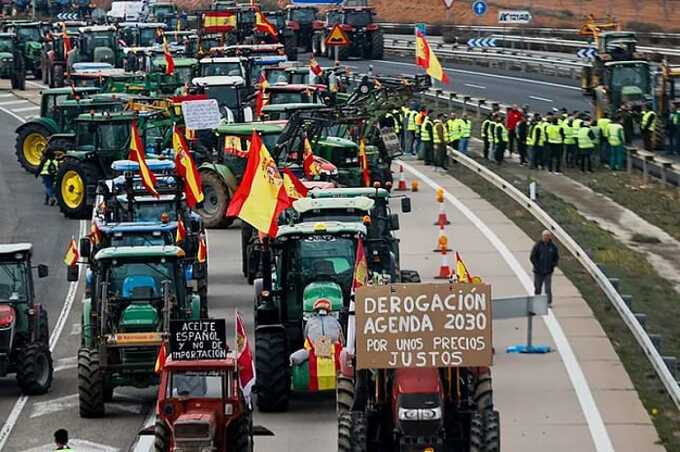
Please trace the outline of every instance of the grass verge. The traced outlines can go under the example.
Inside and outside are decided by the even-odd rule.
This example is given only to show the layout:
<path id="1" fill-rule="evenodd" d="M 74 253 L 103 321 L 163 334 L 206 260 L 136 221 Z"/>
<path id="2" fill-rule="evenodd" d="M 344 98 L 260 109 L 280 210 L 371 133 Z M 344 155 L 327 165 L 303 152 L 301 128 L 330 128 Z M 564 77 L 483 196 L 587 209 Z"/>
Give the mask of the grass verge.
<path id="1" fill-rule="evenodd" d="M 607 276 L 620 278 L 620 293 L 633 295 L 633 311 L 647 314 L 647 330 L 651 333 L 663 333 L 662 354 L 680 357 L 680 331 L 677 327 L 677 321 L 680 317 L 680 301 L 671 285 L 657 274 L 642 255 L 617 242 L 613 236 L 579 215 L 576 209 L 555 196 L 545 193 L 540 200 L 542 207 L 588 252 L 595 262 L 604 266 Z M 650 413 L 662 443 L 668 451 L 680 452 L 680 413 L 665 392 L 664 387 L 628 329 L 597 284 L 573 256 L 563 251 L 560 262 L 560 269 L 572 281 L 591 308 L 608 336 L 628 373 L 646 409 Z M 498 189 L 461 165 L 455 165 L 449 172 L 457 179 L 468 186 L 506 215 L 531 237 L 538 237 L 544 226 L 526 210 L 513 202 L 508 202 L 508 196 Z M 529 181 L 519 178 L 506 168 L 499 168 L 497 173 L 526 193 Z"/>

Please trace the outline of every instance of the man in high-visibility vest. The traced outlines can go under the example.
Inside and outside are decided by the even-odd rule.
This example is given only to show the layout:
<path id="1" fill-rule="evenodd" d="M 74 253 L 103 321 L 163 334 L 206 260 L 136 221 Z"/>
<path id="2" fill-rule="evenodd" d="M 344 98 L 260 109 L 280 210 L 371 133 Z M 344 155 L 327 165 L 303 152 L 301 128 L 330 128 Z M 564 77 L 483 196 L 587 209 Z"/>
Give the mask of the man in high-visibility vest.
<path id="1" fill-rule="evenodd" d="M 611 121 L 607 113 L 605 112 L 602 117 L 597 120 L 597 126 L 600 131 L 600 152 L 599 159 L 601 166 L 608 162 L 607 161 L 609 154 L 608 134 L 609 130 L 609 125 Z"/>
<path id="2" fill-rule="evenodd" d="M 425 165 L 432 165 L 433 163 L 434 152 L 433 143 L 433 137 L 434 133 L 433 128 L 433 122 L 430 117 L 431 110 L 424 110 L 423 120 L 420 127 L 420 139 L 423 145 L 424 159 Z"/>
<path id="3" fill-rule="evenodd" d="M 467 154 L 468 150 L 469 141 L 471 134 L 472 126 L 472 122 L 467 113 L 463 112 L 461 119 L 459 121 L 459 125 L 461 134 L 458 149 L 461 153 Z"/>
<path id="4" fill-rule="evenodd" d="M 576 131 L 576 135 L 578 150 L 578 161 L 581 171 L 583 172 L 587 171 L 592 172 L 592 163 L 591 159 L 596 143 L 596 135 L 591 127 L 590 118 L 580 122 L 580 126 Z"/>
<path id="5" fill-rule="evenodd" d="M 447 131 L 447 139 L 448 143 L 453 149 L 458 150 L 461 133 L 459 118 L 455 112 L 450 112 L 449 117 L 446 123 Z"/>
<path id="6" fill-rule="evenodd" d="M 563 154 L 564 130 L 560 123 L 560 117 L 553 117 L 552 123 L 548 124 L 545 131 L 547 140 L 548 150 L 547 155 L 548 165 L 548 169 L 550 173 L 560 174 L 561 174 L 561 163 Z"/>
<path id="7" fill-rule="evenodd" d="M 643 138 L 644 146 L 645 150 L 652 151 L 654 146 L 654 134 L 656 126 L 656 113 L 651 109 L 651 105 L 647 104 L 644 109 L 642 113 L 641 122 L 641 130 Z"/>
<path id="8" fill-rule="evenodd" d="M 445 123 L 445 114 L 439 114 L 435 120 L 433 126 L 433 135 L 432 139 L 434 148 L 434 165 L 446 169 L 447 151 L 447 129 Z"/>
<path id="9" fill-rule="evenodd" d="M 39 172 L 45 191 L 44 205 L 55 205 L 56 199 L 54 189 L 54 183 L 58 168 L 58 162 L 56 159 L 53 149 L 47 149 L 44 154 L 40 167 Z"/>
<path id="10" fill-rule="evenodd" d="M 539 165 L 542 166 L 542 143 L 543 135 L 540 114 L 535 113 L 531 119 L 527 129 L 527 133 L 526 144 L 528 148 L 530 169 L 537 169 Z"/>
<path id="11" fill-rule="evenodd" d="M 668 150 L 669 154 L 677 153 L 680 154 L 680 105 L 676 104 L 673 108 L 673 110 L 669 117 L 668 136 L 669 134 L 669 148 Z"/>
<path id="12" fill-rule="evenodd" d="M 612 170 L 618 170 L 623 168 L 625 149 L 624 150 L 625 136 L 623 125 L 621 123 L 621 118 L 617 116 L 609 125 L 608 132 L 608 138 L 610 153 L 608 161 L 609 161 L 609 165 Z"/>
<path id="13" fill-rule="evenodd" d="M 417 126 L 415 120 L 417 115 L 417 111 L 413 108 L 408 110 L 406 122 L 406 133 L 405 152 L 408 152 L 415 156 L 416 155 L 415 146 L 415 139 Z"/>
<path id="14" fill-rule="evenodd" d="M 500 116 L 501 115 L 497 115 L 494 130 L 494 155 L 496 163 L 499 165 L 503 162 L 504 158 L 504 154 L 508 143 L 509 137 L 508 130 Z"/>
<path id="15" fill-rule="evenodd" d="M 488 160 L 489 156 L 489 152 L 492 146 L 492 125 L 494 124 L 491 115 L 487 114 L 484 121 L 482 122 L 480 134 L 483 144 L 483 157 Z"/>
<path id="16" fill-rule="evenodd" d="M 566 165 L 569 169 L 575 167 L 576 163 L 576 156 L 577 146 L 576 137 L 577 129 L 574 123 L 575 119 L 573 116 L 570 116 L 561 124 L 564 132 L 564 149 L 566 153 Z"/>

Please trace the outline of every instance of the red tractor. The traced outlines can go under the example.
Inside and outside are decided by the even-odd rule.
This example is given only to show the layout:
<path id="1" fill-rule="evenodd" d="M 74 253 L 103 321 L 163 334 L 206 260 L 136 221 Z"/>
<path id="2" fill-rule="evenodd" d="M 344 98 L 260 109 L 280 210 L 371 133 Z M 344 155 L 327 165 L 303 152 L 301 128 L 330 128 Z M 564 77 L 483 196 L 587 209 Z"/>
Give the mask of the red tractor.
<path id="1" fill-rule="evenodd" d="M 315 28 L 322 28 L 322 22 L 317 20 L 318 10 L 316 7 L 308 5 L 286 5 L 285 11 L 287 27 L 293 31 L 295 35 L 295 41 L 297 45 L 303 47 L 308 52 L 312 50 L 312 39 Z"/>
<path id="2" fill-rule="evenodd" d="M 154 448 L 155 452 L 196 451 L 252 452 L 253 448 L 252 416 L 239 387 L 237 364 L 234 356 L 229 355 L 226 359 L 179 361 L 168 358 L 163 367 L 157 400 Z"/>
<path id="3" fill-rule="evenodd" d="M 357 57 L 365 59 L 382 60 L 384 53 L 384 39 L 383 32 L 375 21 L 375 13 L 372 9 L 365 7 L 338 7 L 327 11 L 325 20 L 321 29 L 315 30 L 312 42 L 312 51 L 315 56 L 325 56 L 332 59 L 334 53 L 333 49 L 325 45 L 325 41 L 335 26 L 339 25 L 349 41 L 349 45 L 338 47 L 338 59 L 345 60 L 349 57 Z"/>

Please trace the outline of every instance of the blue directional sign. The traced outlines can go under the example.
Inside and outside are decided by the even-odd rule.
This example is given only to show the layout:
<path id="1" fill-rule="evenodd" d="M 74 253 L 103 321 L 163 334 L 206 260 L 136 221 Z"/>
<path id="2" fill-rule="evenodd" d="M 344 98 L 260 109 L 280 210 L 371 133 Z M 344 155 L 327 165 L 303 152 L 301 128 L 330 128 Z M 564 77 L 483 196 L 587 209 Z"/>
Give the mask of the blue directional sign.
<path id="1" fill-rule="evenodd" d="M 597 49 L 593 47 L 589 47 L 585 48 L 582 48 L 577 51 L 577 56 L 582 59 L 589 60 L 593 60 L 597 54 Z"/>
<path id="2" fill-rule="evenodd" d="M 483 38 L 473 39 L 475 38 L 467 40 L 467 46 L 471 48 L 479 48 L 496 47 L 496 38 Z"/>
<path id="3" fill-rule="evenodd" d="M 481 16 L 485 15 L 488 10 L 488 6 L 486 2 L 483 0 L 478 0 L 474 2 L 473 1 L 472 7 L 473 13 L 477 16 Z"/>
<path id="4" fill-rule="evenodd" d="M 79 14 L 74 12 L 63 12 L 65 13 L 61 13 L 57 14 L 57 19 L 63 21 L 71 21 L 78 20 L 79 16 Z"/>

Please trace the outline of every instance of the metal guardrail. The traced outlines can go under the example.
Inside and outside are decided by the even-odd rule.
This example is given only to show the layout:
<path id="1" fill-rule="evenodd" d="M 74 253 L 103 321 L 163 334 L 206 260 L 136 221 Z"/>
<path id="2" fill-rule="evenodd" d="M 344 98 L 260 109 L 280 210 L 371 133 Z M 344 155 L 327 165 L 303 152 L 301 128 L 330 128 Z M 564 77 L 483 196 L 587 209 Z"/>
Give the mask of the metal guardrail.
<path id="1" fill-rule="evenodd" d="M 680 387 L 646 332 L 638 320 L 607 277 L 573 238 L 536 203 L 514 186 L 489 169 L 457 151 L 449 150 L 449 158 L 473 171 L 505 193 L 528 211 L 557 237 L 568 251 L 574 256 L 596 282 L 615 308 L 645 354 L 677 408 L 680 409 Z"/>

